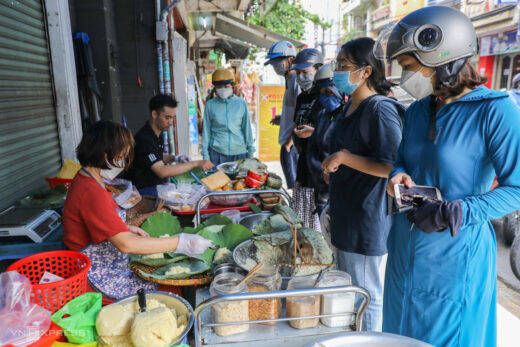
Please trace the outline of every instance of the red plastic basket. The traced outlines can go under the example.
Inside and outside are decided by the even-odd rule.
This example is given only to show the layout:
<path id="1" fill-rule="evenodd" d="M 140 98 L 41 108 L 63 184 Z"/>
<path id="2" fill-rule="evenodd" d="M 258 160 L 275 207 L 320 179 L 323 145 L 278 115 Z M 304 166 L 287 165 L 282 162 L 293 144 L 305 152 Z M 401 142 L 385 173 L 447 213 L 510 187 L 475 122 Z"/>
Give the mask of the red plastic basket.
<path id="1" fill-rule="evenodd" d="M 63 185 L 68 189 L 69 189 L 72 181 L 72 179 L 64 179 L 56 177 L 46 177 L 45 179 L 48 183 L 50 188 L 52 189 L 58 187 L 59 185 Z"/>
<path id="2" fill-rule="evenodd" d="M 36 254 L 19 260 L 9 266 L 6 271 L 16 271 L 29 278 L 32 284 L 31 301 L 49 310 L 54 313 L 68 302 L 87 291 L 87 274 L 91 266 L 90 259 L 85 255 L 81 253 L 72 251 L 50 251 Z M 57 282 L 42 284 L 38 284 L 46 270 L 47 271 L 65 279 Z"/>

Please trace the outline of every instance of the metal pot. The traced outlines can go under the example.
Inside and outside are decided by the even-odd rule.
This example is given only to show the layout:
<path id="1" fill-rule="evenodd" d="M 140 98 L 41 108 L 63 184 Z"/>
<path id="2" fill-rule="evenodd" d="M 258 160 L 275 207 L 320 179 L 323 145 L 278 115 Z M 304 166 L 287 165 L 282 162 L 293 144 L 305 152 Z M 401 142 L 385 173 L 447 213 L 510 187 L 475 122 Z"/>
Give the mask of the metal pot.
<path id="1" fill-rule="evenodd" d="M 304 347 L 340 347 L 344 346 L 355 347 L 363 347 L 367 346 L 374 347 L 433 347 L 432 345 L 407 337 L 386 333 L 364 332 L 351 332 L 334 335 L 319 339 L 314 342 L 307 345 Z"/>
<path id="2" fill-rule="evenodd" d="M 230 263 L 224 263 L 216 266 L 213 271 L 214 276 L 216 276 L 223 273 L 235 273 L 239 274 L 243 276 L 247 275 L 248 272 L 236 264 Z"/>
<path id="3" fill-rule="evenodd" d="M 188 333 L 191 329 L 194 323 L 194 313 L 193 309 L 189 303 L 183 298 L 177 295 L 171 293 L 163 292 L 146 292 L 146 300 L 155 299 L 166 305 L 169 308 L 175 308 L 176 312 L 180 314 L 188 314 L 189 316 L 187 327 L 184 331 L 170 346 L 174 346 L 182 343 L 182 342 Z M 132 295 L 119 299 L 113 303 L 124 303 L 133 302 L 137 301 L 137 295 Z"/>
<path id="4" fill-rule="evenodd" d="M 269 212 L 264 212 L 260 213 L 257 213 L 248 215 L 240 219 L 239 225 L 240 224 L 244 226 L 250 230 L 253 230 L 257 225 L 261 223 L 266 219 L 273 215 L 273 213 Z"/>

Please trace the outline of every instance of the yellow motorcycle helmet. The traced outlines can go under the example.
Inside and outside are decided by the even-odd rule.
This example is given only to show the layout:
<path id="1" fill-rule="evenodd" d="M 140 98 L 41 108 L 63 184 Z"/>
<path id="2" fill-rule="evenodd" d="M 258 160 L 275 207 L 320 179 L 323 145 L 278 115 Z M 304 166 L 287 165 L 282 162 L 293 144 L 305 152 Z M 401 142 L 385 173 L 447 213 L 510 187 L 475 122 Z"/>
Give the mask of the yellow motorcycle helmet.
<path id="1" fill-rule="evenodd" d="M 218 68 L 212 75 L 212 84 L 216 86 L 230 84 L 235 82 L 235 78 L 233 73 L 228 69 L 222 68 Z"/>

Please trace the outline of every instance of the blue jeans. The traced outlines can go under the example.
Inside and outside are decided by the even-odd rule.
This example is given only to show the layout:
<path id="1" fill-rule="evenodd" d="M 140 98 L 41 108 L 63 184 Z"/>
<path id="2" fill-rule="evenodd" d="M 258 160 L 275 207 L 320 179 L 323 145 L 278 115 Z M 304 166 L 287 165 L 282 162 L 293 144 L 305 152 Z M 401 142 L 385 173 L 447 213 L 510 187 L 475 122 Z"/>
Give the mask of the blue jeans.
<path id="1" fill-rule="evenodd" d="M 209 147 L 208 150 L 211 162 L 216 166 L 222 163 L 236 161 L 242 159 L 246 159 L 247 157 L 247 153 L 240 154 L 236 155 L 225 155 L 218 152 Z"/>
<path id="2" fill-rule="evenodd" d="M 292 189 L 294 186 L 296 179 L 296 172 L 298 157 L 297 153 L 294 146 L 292 146 L 289 152 L 286 151 L 285 146 L 282 145 L 280 156 L 280 160 L 282 168 L 287 184 L 287 188 Z"/>
<path id="3" fill-rule="evenodd" d="M 352 278 L 352 284 L 366 289 L 371 294 L 371 302 L 364 316 L 362 331 L 373 331 L 382 332 L 382 315 L 383 283 L 379 271 L 379 269 L 383 256 L 365 256 L 360 254 L 342 251 L 338 249 L 338 265 L 339 269 L 350 274 Z M 358 308 L 359 303 L 355 304 Z"/>

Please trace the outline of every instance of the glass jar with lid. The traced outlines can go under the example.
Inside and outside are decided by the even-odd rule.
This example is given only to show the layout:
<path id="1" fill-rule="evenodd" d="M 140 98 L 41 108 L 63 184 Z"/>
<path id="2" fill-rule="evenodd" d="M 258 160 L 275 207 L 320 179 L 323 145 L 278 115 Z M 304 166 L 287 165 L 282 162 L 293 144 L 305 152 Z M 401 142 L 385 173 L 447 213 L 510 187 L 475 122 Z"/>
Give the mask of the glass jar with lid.
<path id="1" fill-rule="evenodd" d="M 350 313 L 354 313 L 355 293 L 339 293 L 337 294 L 327 294 L 322 296 L 321 305 L 321 315 L 329 314 Z M 351 285 L 351 277 L 348 273 L 338 270 L 329 270 L 323 274 L 323 276 L 318 285 L 319 288 L 343 286 Z M 329 327 L 340 327 L 352 325 L 353 314 L 333 317 L 321 317 L 321 323 Z"/>
<path id="2" fill-rule="evenodd" d="M 258 292 L 262 292 L 279 291 L 281 288 L 281 277 L 276 266 L 265 264 L 248 282 L 249 293 Z M 281 307 L 281 299 L 277 298 L 269 299 L 249 300 L 249 319 L 253 320 L 274 319 L 279 318 Z M 272 325 L 277 324 L 275 322 L 267 322 L 261 324 Z"/>
<path id="3" fill-rule="evenodd" d="M 226 301 L 218 303 L 212 305 L 212 321 L 215 323 L 224 323 L 242 321 L 249 321 L 249 309 L 247 300 L 242 300 L 240 301 Z M 238 283 L 245 277 L 236 273 L 223 273 L 216 276 L 210 286 L 210 296 L 230 294 L 248 293 L 246 282 L 239 286 Z M 215 333 L 220 336 L 227 336 L 244 332 L 249 329 L 249 324 L 238 324 L 236 325 L 230 325 L 214 327 Z"/>
<path id="4" fill-rule="evenodd" d="M 287 317 L 297 317 L 316 316 L 320 314 L 320 295 L 316 296 L 292 297 L 287 297 L 286 304 Z M 309 276 L 295 277 L 290 280 L 288 284 L 287 290 L 302 289 L 308 289 L 313 288 L 317 275 L 313 276 Z M 314 327 L 318 324 L 319 320 L 318 318 L 308 318 L 310 319 L 305 319 L 289 321 L 291 327 L 299 329 L 310 328 Z"/>

